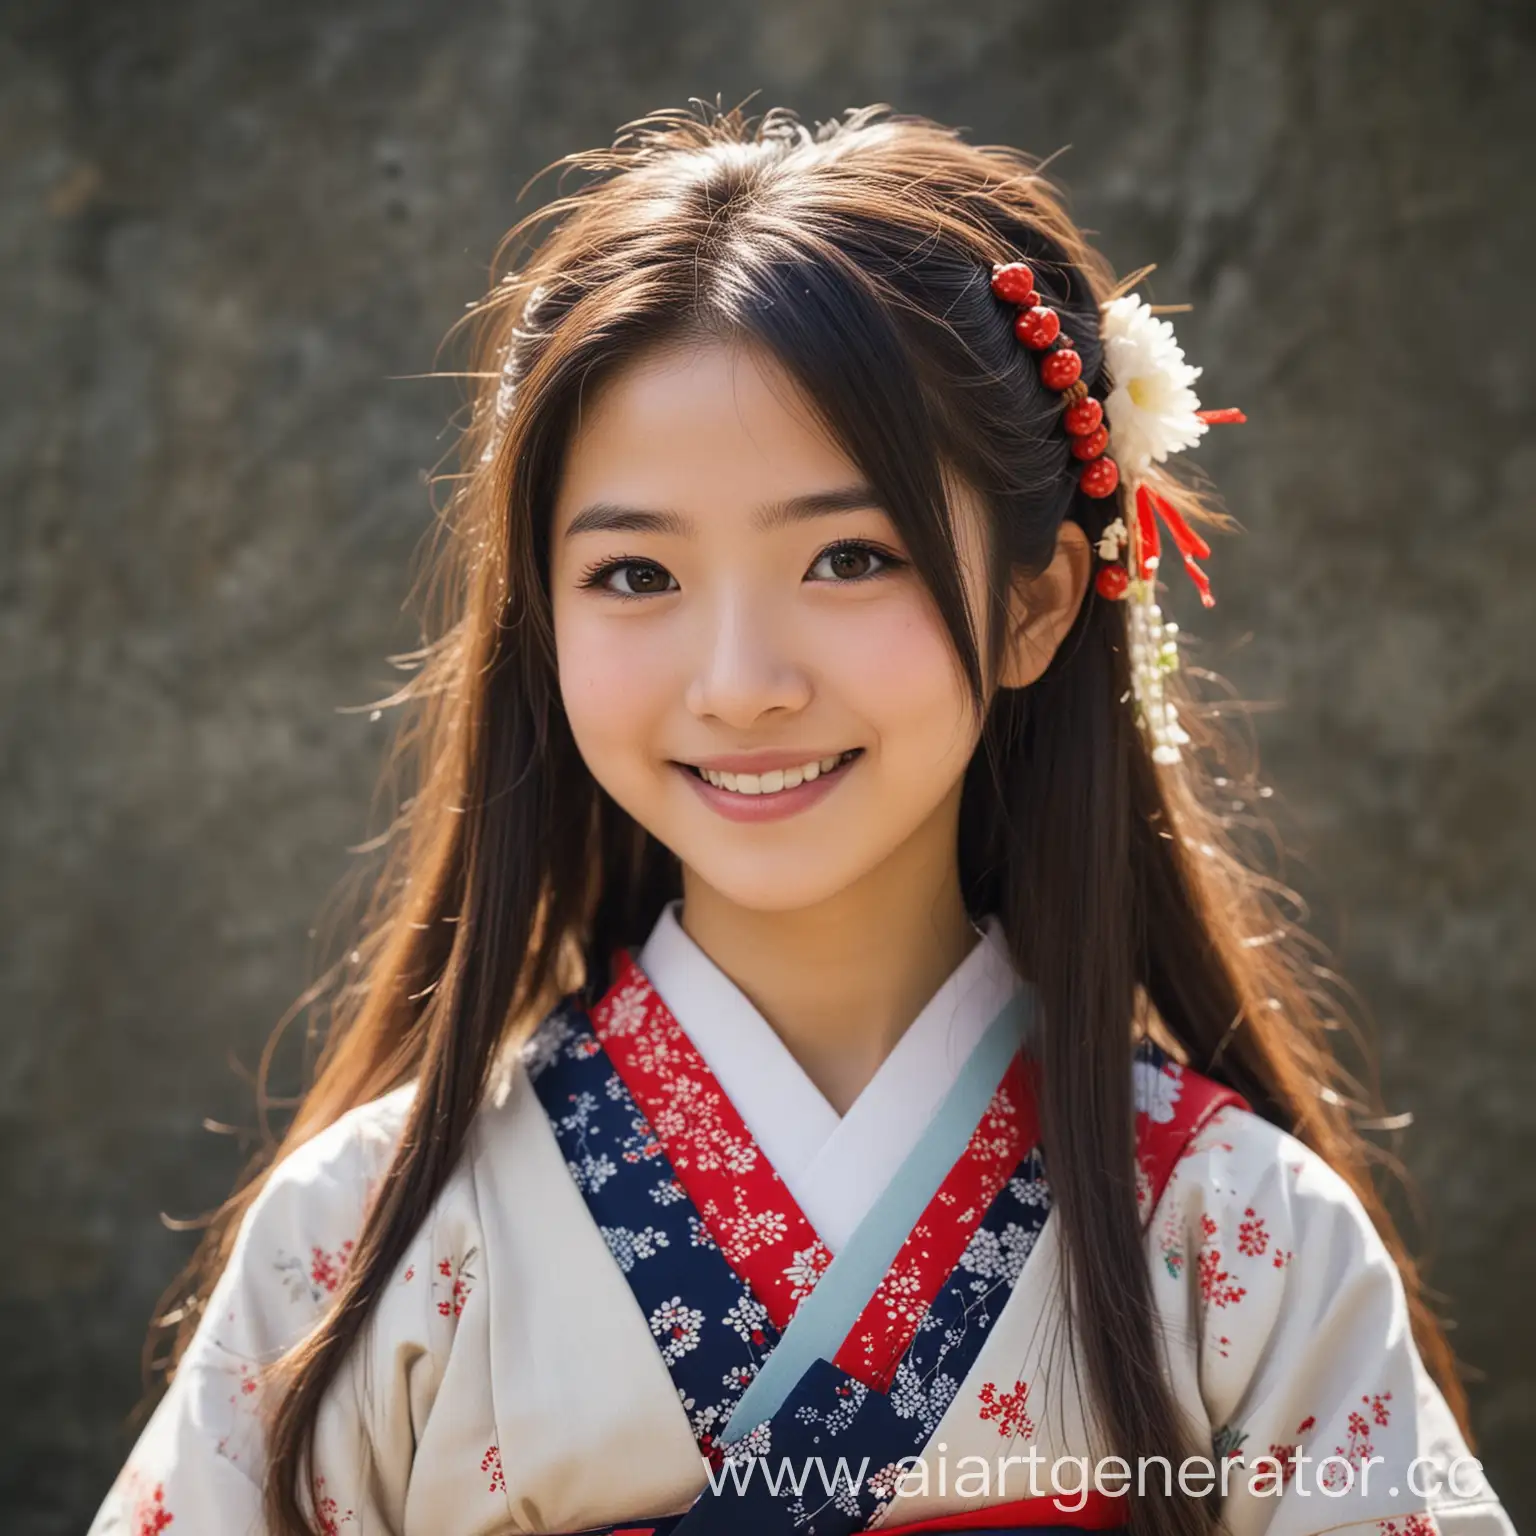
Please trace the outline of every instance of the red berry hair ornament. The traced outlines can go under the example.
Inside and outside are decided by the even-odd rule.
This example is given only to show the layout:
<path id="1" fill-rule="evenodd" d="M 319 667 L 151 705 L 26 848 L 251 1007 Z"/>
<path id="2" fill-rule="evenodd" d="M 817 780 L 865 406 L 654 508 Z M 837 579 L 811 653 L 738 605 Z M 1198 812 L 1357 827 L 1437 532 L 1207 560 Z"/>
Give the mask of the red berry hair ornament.
<path id="1" fill-rule="evenodd" d="M 1015 335 L 1038 356 L 1041 381 L 1065 400 L 1062 422 L 1079 469 L 1079 490 L 1095 499 L 1121 492 L 1125 512 L 1107 524 L 1095 548 L 1103 563 L 1095 574 L 1095 589 L 1105 600 L 1127 600 L 1132 684 L 1139 722 L 1151 740 L 1154 762 L 1175 764 L 1189 739 L 1164 688 L 1164 676 L 1178 668 L 1177 625 L 1164 620 L 1156 598 L 1156 574 L 1160 559 L 1159 518 L 1164 523 L 1205 606 L 1214 605 L 1209 582 L 1197 561 L 1209 558 L 1210 550 L 1173 505 L 1145 482 L 1150 465 L 1195 444 L 1210 425 L 1245 421 L 1239 409 L 1202 410 L 1192 386 L 1202 370 L 1187 364 L 1168 321 L 1158 319 L 1143 301 L 1125 295 L 1102 306 L 1101 328 L 1106 370 L 1115 384 L 1103 404 L 1092 396 L 1082 376 L 1082 359 L 1062 332 L 1059 314 L 1041 301 L 1030 267 L 1018 262 L 994 266 L 990 283 L 995 296 L 1016 307 Z"/>

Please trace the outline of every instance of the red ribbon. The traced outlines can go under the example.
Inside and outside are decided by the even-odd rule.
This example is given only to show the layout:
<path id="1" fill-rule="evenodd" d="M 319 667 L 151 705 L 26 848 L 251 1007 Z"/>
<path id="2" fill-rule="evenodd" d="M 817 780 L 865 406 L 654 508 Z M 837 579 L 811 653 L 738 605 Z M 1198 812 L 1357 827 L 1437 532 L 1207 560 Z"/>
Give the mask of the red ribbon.
<path id="1" fill-rule="evenodd" d="M 1147 486 L 1139 485 L 1136 492 L 1136 501 L 1140 574 L 1143 579 L 1148 579 L 1160 563 L 1160 540 L 1157 518 L 1161 516 L 1205 607 L 1212 607 L 1215 601 L 1208 578 L 1196 561 L 1210 557 L 1210 547 L 1191 527 L 1175 507 Z M 1197 417 L 1209 425 L 1244 424 L 1248 419 L 1240 408 L 1218 408 L 1198 411 Z"/>
<path id="2" fill-rule="evenodd" d="M 1191 527 L 1175 507 L 1144 484 L 1137 487 L 1136 498 L 1141 565 L 1144 578 L 1157 568 L 1160 558 L 1160 540 L 1156 518 L 1161 516 L 1205 607 L 1212 607 L 1215 601 L 1208 578 L 1195 560 L 1210 557 L 1210 547 Z"/>

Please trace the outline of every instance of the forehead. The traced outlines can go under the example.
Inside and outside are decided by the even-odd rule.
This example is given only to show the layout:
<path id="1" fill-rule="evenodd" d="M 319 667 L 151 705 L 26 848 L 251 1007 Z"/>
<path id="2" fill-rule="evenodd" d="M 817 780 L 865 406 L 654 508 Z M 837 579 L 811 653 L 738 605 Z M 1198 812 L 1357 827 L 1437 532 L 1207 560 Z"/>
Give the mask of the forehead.
<path id="1" fill-rule="evenodd" d="M 621 500 L 629 504 L 697 511 L 732 503 L 749 507 L 858 479 L 857 468 L 817 419 L 802 389 L 770 354 L 752 344 L 711 340 L 669 344 L 641 355 L 583 398 L 578 424 L 567 453 L 556 512 L 558 523 L 592 500 Z"/>

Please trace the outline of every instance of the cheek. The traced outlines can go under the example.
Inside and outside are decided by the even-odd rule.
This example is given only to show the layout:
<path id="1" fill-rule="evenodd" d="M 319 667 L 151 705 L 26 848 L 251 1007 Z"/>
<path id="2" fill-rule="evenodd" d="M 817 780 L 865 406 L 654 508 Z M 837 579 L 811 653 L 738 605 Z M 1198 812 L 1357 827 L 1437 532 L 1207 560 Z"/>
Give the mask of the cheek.
<path id="1" fill-rule="evenodd" d="M 887 605 L 855 617 L 825 646 L 823 666 L 846 702 L 869 721 L 880 736 L 883 753 L 917 762 L 945 762 L 957 752 L 968 755 L 971 745 L 971 700 L 965 679 L 944 624 L 925 597 L 914 593 L 910 600 Z"/>
<path id="2" fill-rule="evenodd" d="M 623 758 L 633 758 L 651 735 L 650 728 L 664 711 L 668 670 L 663 660 L 637 631 L 644 626 L 621 623 L 573 604 L 563 612 L 558 604 L 555 615 L 555 634 L 561 696 L 579 750 L 600 783 L 623 771 Z"/>

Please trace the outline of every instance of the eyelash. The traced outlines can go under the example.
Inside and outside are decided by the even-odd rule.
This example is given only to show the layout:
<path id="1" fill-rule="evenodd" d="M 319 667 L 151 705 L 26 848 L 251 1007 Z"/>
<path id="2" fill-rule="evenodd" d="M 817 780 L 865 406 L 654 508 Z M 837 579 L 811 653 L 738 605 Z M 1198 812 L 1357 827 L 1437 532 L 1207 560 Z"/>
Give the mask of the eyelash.
<path id="1" fill-rule="evenodd" d="M 829 584 L 852 585 L 868 581 L 903 568 L 908 563 L 888 549 L 867 540 L 847 539 L 828 545 L 815 556 L 808 569 L 813 569 L 823 561 L 838 553 L 855 552 L 869 555 L 880 562 L 877 568 L 860 576 L 831 580 Z M 636 557 L 617 557 L 595 562 L 584 571 L 578 583 L 581 588 L 591 590 L 606 590 L 610 595 L 626 601 L 642 600 L 646 597 L 664 595 L 666 591 L 646 594 L 616 591 L 607 585 L 609 579 L 620 571 L 639 567 L 661 571 L 670 576 L 658 562 Z"/>

